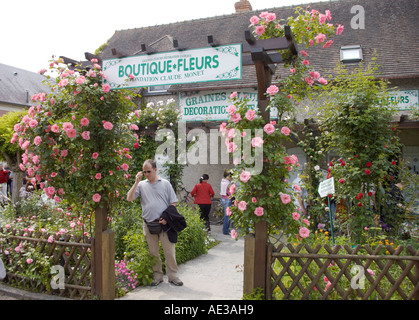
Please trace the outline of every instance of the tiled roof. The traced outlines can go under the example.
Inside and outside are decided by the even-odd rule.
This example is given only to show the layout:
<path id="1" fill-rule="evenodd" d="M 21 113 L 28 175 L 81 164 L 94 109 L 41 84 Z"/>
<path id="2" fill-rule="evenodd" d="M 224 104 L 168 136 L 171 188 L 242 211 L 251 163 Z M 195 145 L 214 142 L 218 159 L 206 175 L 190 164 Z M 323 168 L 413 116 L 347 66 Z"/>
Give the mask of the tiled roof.
<path id="1" fill-rule="evenodd" d="M 309 54 L 310 61 L 314 68 L 322 73 L 333 70 L 340 59 L 339 47 L 345 45 L 361 45 L 363 49 L 364 61 L 370 61 L 373 51 L 376 50 L 383 77 L 392 78 L 419 78 L 419 36 L 417 26 L 417 20 L 419 16 L 419 0 L 361 0 L 357 1 L 347 0 L 313 3 L 310 8 L 323 12 L 328 9 L 332 14 L 332 23 L 339 23 L 345 25 L 345 30 L 341 36 L 333 36 L 334 44 L 326 50 L 320 46 L 313 46 L 306 50 Z M 186 49 L 208 47 L 207 36 L 213 35 L 215 42 L 220 45 L 231 44 L 245 42 L 244 31 L 248 30 L 250 16 L 259 15 L 261 10 L 241 13 L 153 26 L 135 29 L 116 31 L 109 41 L 107 46 L 103 49 L 102 58 L 106 59 L 113 58 L 112 48 L 127 56 L 137 54 L 140 50 L 142 44 L 146 44 L 161 52 L 174 50 L 169 41 L 176 39 Z M 221 87 L 256 86 L 255 71 L 253 66 L 245 66 L 243 70 L 243 79 L 213 83 L 200 83 L 175 86 L 178 90 L 210 88 L 214 86 Z M 351 20 L 355 14 L 350 12 L 353 5 L 361 5 L 365 11 L 365 29 L 351 29 Z M 294 14 L 295 7 L 270 8 L 269 12 L 275 12 L 278 18 L 285 19 Z M 161 45 L 160 39 L 166 39 L 165 45 Z"/>
<path id="2" fill-rule="evenodd" d="M 12 104 L 27 106 L 31 106 L 31 98 L 34 94 L 48 90 L 48 87 L 42 85 L 42 81 L 47 78 L 39 74 L 0 63 L 0 102 L 4 102 Z"/>

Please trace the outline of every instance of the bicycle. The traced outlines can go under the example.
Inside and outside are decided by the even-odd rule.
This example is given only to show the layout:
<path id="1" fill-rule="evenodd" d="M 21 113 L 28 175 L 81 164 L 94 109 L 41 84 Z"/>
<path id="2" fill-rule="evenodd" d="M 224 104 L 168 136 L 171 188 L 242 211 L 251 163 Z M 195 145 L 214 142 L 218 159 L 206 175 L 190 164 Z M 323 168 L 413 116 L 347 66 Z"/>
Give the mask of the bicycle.
<path id="1" fill-rule="evenodd" d="M 212 204 L 211 209 L 209 215 L 210 224 L 215 225 L 219 225 L 223 224 L 224 214 L 224 209 L 219 198 L 216 198 L 212 199 Z"/>
<path id="2" fill-rule="evenodd" d="M 185 192 L 185 194 L 180 203 L 182 203 L 186 204 L 195 210 L 197 210 L 197 208 L 195 204 L 194 205 L 194 200 L 192 196 L 190 194 L 191 192 L 186 190 L 184 187 L 180 190 Z"/>

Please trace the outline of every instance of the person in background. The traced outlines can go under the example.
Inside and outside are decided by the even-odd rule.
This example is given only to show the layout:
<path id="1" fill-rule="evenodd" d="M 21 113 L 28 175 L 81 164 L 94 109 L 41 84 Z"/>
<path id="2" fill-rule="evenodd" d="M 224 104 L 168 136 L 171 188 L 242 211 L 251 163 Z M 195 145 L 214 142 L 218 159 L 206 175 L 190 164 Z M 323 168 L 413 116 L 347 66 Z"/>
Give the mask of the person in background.
<path id="1" fill-rule="evenodd" d="M 7 179 L 9 171 L 5 170 L 2 164 L 0 164 L 0 181 L 1 187 L 0 192 L 2 193 L 2 200 L 0 201 L 4 201 L 3 199 L 4 199 L 3 197 L 5 197 L 7 198 Z"/>
<path id="2" fill-rule="evenodd" d="M 220 191 L 221 199 L 221 203 L 223 207 L 224 214 L 223 227 L 223 233 L 224 235 L 228 235 L 230 234 L 229 230 L 230 220 L 229 216 L 227 214 L 227 208 L 231 206 L 231 201 L 229 191 L 231 184 L 232 177 L 230 173 L 226 171 L 222 180 L 221 179 Z"/>
<path id="3" fill-rule="evenodd" d="M 203 174 L 200 179 L 200 183 L 196 184 L 191 192 L 191 196 L 195 197 L 194 203 L 199 205 L 200 211 L 200 216 L 202 220 L 204 220 L 208 233 L 211 231 L 209 217 L 210 209 L 211 211 L 212 199 L 215 194 L 212 187 L 208 182 L 209 178 L 208 174 Z"/>

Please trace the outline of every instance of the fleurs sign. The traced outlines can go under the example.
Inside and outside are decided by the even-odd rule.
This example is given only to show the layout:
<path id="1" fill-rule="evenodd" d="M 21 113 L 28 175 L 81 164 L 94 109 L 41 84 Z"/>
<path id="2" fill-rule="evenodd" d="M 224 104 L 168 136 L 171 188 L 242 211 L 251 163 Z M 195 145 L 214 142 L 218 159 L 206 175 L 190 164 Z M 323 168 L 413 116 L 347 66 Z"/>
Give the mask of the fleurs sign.
<path id="1" fill-rule="evenodd" d="M 399 91 L 389 91 L 389 93 L 388 102 L 392 103 L 396 103 L 396 104 L 395 108 L 400 111 L 406 110 L 410 110 L 418 106 L 419 99 L 418 98 L 418 90 L 401 90 Z"/>
<path id="2" fill-rule="evenodd" d="M 214 47 L 194 49 L 182 51 L 174 51 L 162 53 L 150 54 L 113 59 L 108 59 L 103 61 L 103 71 L 106 78 L 106 82 L 113 89 L 140 87 L 144 87 L 190 83 L 241 79 L 242 73 L 241 44 L 230 45 Z"/>

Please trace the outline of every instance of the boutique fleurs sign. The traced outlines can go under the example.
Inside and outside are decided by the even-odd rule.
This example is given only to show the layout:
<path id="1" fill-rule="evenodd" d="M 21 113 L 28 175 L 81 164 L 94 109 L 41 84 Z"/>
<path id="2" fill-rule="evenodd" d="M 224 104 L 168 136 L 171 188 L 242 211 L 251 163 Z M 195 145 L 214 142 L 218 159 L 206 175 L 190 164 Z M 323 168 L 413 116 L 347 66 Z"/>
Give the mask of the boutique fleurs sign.
<path id="1" fill-rule="evenodd" d="M 241 55 L 241 44 L 233 44 L 226 46 L 221 46 L 180 51 L 175 51 L 113 59 L 108 59 L 103 61 L 103 70 L 106 77 L 105 81 L 112 89 L 155 86 L 214 81 L 241 79 L 242 66 Z"/>

